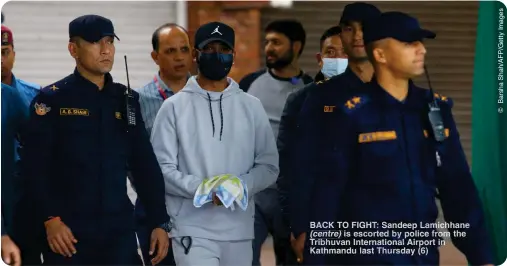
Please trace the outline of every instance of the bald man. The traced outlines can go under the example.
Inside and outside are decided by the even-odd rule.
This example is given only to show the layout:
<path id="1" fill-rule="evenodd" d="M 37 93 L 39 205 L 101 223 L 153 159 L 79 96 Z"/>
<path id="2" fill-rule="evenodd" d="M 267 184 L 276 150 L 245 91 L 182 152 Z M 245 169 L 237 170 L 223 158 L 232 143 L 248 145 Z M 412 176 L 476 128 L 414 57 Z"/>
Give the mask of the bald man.
<path id="1" fill-rule="evenodd" d="M 148 134 L 151 134 L 153 123 L 159 109 L 164 101 L 182 89 L 185 85 L 190 75 L 190 70 L 192 66 L 192 52 L 187 31 L 182 27 L 173 23 L 169 23 L 163 25 L 156 29 L 152 36 L 152 45 L 153 49 L 151 56 L 154 62 L 159 66 L 159 70 L 152 78 L 150 82 L 143 87 L 135 90 L 139 93 L 139 100 L 141 108 L 141 112 Z M 150 235 L 151 229 L 147 223 L 145 214 L 141 202 L 137 199 L 136 204 L 137 230 L 138 236 L 143 256 L 144 262 L 149 264 L 151 257 L 149 253 L 150 247 Z M 175 265 L 171 247 L 168 254 L 165 260 L 161 262 L 161 265 Z"/>
<path id="2" fill-rule="evenodd" d="M 155 117 L 164 100 L 173 95 L 183 88 L 187 81 L 192 64 L 192 53 L 188 35 L 186 30 L 180 26 L 172 23 L 168 23 L 161 26 L 153 32 L 152 41 L 153 51 L 150 53 L 153 60 L 159 67 L 158 73 L 154 75 L 149 83 L 143 87 L 135 91 L 139 92 L 142 115 L 148 132 L 150 135 Z"/>

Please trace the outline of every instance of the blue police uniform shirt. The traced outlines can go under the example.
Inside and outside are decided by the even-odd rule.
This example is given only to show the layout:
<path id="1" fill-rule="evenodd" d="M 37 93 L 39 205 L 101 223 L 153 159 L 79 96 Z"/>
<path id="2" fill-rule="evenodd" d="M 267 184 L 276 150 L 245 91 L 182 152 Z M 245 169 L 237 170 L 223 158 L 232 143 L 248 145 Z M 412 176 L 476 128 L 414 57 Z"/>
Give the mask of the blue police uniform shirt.
<path id="1" fill-rule="evenodd" d="M 25 144 L 26 167 L 22 168 L 22 174 L 30 178 L 33 186 L 37 204 L 42 217 L 58 216 L 75 232 L 90 234 L 117 232 L 134 229 L 133 207 L 127 195 L 126 180 L 128 165 L 134 177 L 143 176 L 133 180 L 140 198 L 145 202 L 150 224 L 157 225 L 169 221 L 165 206 L 165 195 L 163 177 L 144 126 L 140 110 L 137 93 L 133 91 L 136 116 L 136 126 L 128 128 L 125 115 L 125 86 L 114 82 L 110 74 L 106 74 L 104 86 L 102 90 L 81 75 L 76 69 L 74 73 L 48 87 L 44 88 L 31 104 Z"/>
<path id="2" fill-rule="evenodd" d="M 9 227 L 12 225 L 14 206 L 21 196 L 21 180 L 15 177 L 15 154 L 16 156 L 15 144 L 23 124 L 27 118 L 28 108 L 24 104 L 24 99 L 18 90 L 3 83 L 1 84 L 2 116 L 2 128 L 1 133 L 2 137 L 1 162 L 2 190 L 2 236 L 10 231 Z"/>
<path id="3" fill-rule="evenodd" d="M 11 86 L 18 90 L 24 96 L 24 100 L 27 107 L 28 107 L 35 96 L 40 92 L 41 86 L 35 83 L 28 82 L 17 78 L 13 75 L 13 81 Z"/>
<path id="4" fill-rule="evenodd" d="M 423 227 L 433 225 L 439 213 L 435 201 L 438 192 L 446 221 L 470 227 L 450 230 L 453 242 L 457 248 L 465 254 L 470 264 L 479 265 L 493 263 L 490 239 L 486 229 L 482 206 L 463 150 L 452 114 L 452 99 L 436 94 L 445 126 L 446 139 L 438 145 L 431 136 L 431 128 L 427 116 L 427 107 L 431 97 L 429 90 L 418 88 L 412 82 L 404 104 L 388 94 L 375 80 L 350 93 L 340 104 L 331 109 L 321 105 L 308 106 L 302 111 L 305 115 L 302 125 L 303 136 L 298 144 L 294 165 L 303 166 L 296 169 L 299 175 L 312 177 L 305 182 L 297 184 L 292 192 L 298 195 L 309 189 L 317 199 L 313 204 L 312 221 L 378 222 L 376 227 L 349 229 L 351 236 L 343 239 L 351 241 L 341 246 L 354 248 L 358 251 L 353 255 L 345 254 L 328 259 L 340 264 L 439 265 L 438 239 L 433 233 L 436 229 Z M 399 237 L 374 235 L 378 232 L 391 232 L 386 226 L 400 224 L 415 224 L 418 231 L 428 235 L 423 237 Z M 420 254 L 418 245 L 408 239 L 427 240 L 425 255 Z M 415 232 L 414 228 L 397 228 L 392 230 L 404 233 Z M 359 232 L 369 232 L 373 237 L 361 237 L 353 234 Z M 454 237 L 453 231 L 465 232 L 467 237 Z M 359 252 L 358 245 L 374 252 L 369 254 Z M 364 240 L 377 240 L 377 242 L 357 243 Z M 386 241 L 399 240 L 398 245 Z M 299 225 L 303 227 L 307 230 L 309 225 Z"/>
<path id="5" fill-rule="evenodd" d="M 41 86 L 37 84 L 25 81 L 17 78 L 13 74 L 12 79 L 12 83 L 13 84 L 9 85 L 2 83 L 2 86 L 8 86 L 18 91 L 22 99 L 22 105 L 28 110 L 29 107 L 31 102 L 36 95 L 40 92 Z M 16 139 L 15 146 L 15 157 L 17 162 L 20 158 L 19 155 L 18 150 L 20 146 L 19 142 Z"/>

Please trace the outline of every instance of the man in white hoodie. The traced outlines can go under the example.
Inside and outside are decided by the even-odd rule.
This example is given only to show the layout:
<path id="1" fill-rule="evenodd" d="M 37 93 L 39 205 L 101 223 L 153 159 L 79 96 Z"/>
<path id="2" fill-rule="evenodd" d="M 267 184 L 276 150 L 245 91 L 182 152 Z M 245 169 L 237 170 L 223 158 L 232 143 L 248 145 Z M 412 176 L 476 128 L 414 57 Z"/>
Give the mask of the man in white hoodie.
<path id="1" fill-rule="evenodd" d="M 256 98 L 243 92 L 235 81 L 227 76 L 233 66 L 235 33 L 232 28 L 220 22 L 211 22 L 200 27 L 195 34 L 195 55 L 200 74 L 190 78 L 185 87 L 177 94 L 166 100 L 158 113 L 153 126 L 151 140 L 165 179 L 166 201 L 169 214 L 173 223 L 171 234 L 173 238 L 173 248 L 176 264 L 188 266 L 252 266 L 252 240 L 254 236 L 254 206 L 252 199 L 255 194 L 273 184 L 279 173 L 276 143 L 268 118 L 260 101 Z M 194 207 L 193 200 L 197 189 L 204 179 L 227 173 L 242 180 L 248 191 L 248 206 L 246 211 L 236 207 L 234 211 L 223 206 L 214 193 L 213 201 L 198 208 Z"/>

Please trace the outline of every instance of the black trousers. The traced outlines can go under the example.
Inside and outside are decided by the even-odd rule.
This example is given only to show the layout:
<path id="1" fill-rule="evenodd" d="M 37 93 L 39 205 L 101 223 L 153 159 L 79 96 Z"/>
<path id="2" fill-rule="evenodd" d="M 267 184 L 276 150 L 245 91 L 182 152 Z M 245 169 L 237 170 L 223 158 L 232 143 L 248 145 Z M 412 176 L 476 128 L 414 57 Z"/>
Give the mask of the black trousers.
<path id="1" fill-rule="evenodd" d="M 12 235 L 11 237 L 18 246 L 21 252 L 22 265 L 42 265 L 41 255 L 44 251 L 47 245 L 45 230 L 43 223 L 37 216 L 37 212 L 33 210 L 33 201 L 29 198 L 23 198 L 16 206 L 14 213 L 12 231 Z"/>

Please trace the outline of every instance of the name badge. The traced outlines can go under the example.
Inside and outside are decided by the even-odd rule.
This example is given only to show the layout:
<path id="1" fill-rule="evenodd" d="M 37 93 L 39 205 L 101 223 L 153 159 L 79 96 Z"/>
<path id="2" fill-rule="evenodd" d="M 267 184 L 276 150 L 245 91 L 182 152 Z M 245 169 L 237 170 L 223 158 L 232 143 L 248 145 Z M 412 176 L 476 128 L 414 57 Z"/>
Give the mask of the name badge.
<path id="1" fill-rule="evenodd" d="M 87 109 L 69 108 L 60 108 L 60 115 L 63 116 L 89 116 L 89 110 Z"/>
<path id="2" fill-rule="evenodd" d="M 364 133 L 360 134 L 358 140 L 359 143 L 365 143 L 381 141 L 393 140 L 397 139 L 397 136 L 395 131 L 379 131 L 381 132 L 376 132 Z"/>

